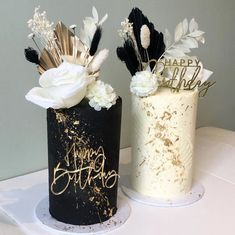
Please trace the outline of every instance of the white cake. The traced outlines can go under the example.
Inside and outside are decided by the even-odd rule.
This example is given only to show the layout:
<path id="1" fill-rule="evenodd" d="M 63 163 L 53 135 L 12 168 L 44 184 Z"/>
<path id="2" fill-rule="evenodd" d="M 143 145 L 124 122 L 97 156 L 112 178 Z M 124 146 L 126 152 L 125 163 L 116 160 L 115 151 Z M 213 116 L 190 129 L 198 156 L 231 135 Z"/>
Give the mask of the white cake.
<path id="1" fill-rule="evenodd" d="M 196 120 L 197 108 L 198 92 L 182 90 L 179 92 L 173 92 L 168 88 L 159 88 L 155 95 L 142 98 L 132 94 L 132 120 L 133 124 L 132 129 L 132 171 L 131 182 L 133 189 L 142 194 L 156 198 L 169 199 L 178 197 L 184 195 L 190 190 L 192 181 L 192 168 L 194 148 L 195 124 Z"/>

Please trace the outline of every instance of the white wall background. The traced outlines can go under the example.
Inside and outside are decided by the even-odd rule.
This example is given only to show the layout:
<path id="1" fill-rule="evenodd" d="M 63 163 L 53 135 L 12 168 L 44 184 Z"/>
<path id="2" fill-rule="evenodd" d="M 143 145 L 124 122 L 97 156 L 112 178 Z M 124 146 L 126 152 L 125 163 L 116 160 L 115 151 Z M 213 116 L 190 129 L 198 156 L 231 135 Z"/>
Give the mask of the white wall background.
<path id="1" fill-rule="evenodd" d="M 91 14 L 91 9 L 94 4 L 102 17 L 108 11 L 109 19 L 104 25 L 103 37 L 101 46 L 110 49 L 110 56 L 102 70 L 101 79 L 111 83 L 118 93 L 123 98 L 122 147 L 129 146 L 130 120 L 129 111 L 130 105 L 129 82 L 130 76 L 125 67 L 116 57 L 115 50 L 122 43 L 116 31 L 120 28 L 120 23 L 129 13 L 132 7 L 137 6 L 154 22 L 158 30 L 163 31 L 167 27 L 172 31 L 177 23 L 185 17 L 190 18 L 195 17 L 201 29 L 206 32 L 206 44 L 199 49 L 195 50 L 195 55 L 199 56 L 206 67 L 214 72 L 213 78 L 217 83 L 199 103 L 198 126 L 215 126 L 235 130 L 235 81 L 234 77 L 235 71 L 235 35 L 234 31 L 235 13 L 235 0 L 229 0 L 138 0 L 43 0 L 39 1 L 33 0 L 0 0 L 0 7 L 0 94 L 0 179 L 6 178 L 43 168 L 47 165 L 46 113 L 46 111 L 26 101 L 24 97 L 28 90 L 37 85 L 38 77 L 35 67 L 24 59 L 23 50 L 29 45 L 34 46 L 27 38 L 29 31 L 26 22 L 32 16 L 34 7 L 40 5 L 42 10 L 46 10 L 49 17 L 55 23 L 60 19 L 67 25 L 76 24 L 81 27 L 83 18 Z"/>

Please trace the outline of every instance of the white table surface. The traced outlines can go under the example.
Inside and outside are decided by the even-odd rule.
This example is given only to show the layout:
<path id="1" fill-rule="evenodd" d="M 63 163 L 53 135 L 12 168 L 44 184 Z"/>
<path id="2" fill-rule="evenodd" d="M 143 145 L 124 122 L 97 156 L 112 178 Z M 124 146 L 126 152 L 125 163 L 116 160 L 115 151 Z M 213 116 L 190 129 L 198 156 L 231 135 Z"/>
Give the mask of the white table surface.
<path id="1" fill-rule="evenodd" d="M 235 132 L 211 127 L 197 129 L 196 140 L 195 169 L 195 179 L 201 182 L 205 188 L 205 194 L 201 200 L 189 206 L 176 208 L 158 208 L 141 204 L 126 198 L 130 205 L 132 210 L 130 218 L 122 227 L 106 234 L 115 235 L 172 235 L 235 235 Z M 0 235 L 11 235 L 34 234 L 46 235 L 59 234 L 46 231 L 41 226 L 37 224 L 30 209 L 41 199 L 47 195 L 47 170 L 43 170 L 38 172 L 18 177 L 0 182 Z M 129 174 L 130 152 L 130 148 L 121 150 L 121 161 L 120 174 L 125 175 Z"/>

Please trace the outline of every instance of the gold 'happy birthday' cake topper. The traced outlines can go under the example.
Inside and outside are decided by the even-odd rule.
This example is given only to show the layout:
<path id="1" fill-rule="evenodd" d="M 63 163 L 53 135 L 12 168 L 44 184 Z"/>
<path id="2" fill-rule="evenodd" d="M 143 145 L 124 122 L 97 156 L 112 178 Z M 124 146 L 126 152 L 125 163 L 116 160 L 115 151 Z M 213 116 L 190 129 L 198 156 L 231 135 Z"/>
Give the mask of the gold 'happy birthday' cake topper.
<path id="1" fill-rule="evenodd" d="M 130 91 L 134 94 L 140 97 L 145 97 L 156 94 L 158 87 L 167 87 L 176 92 L 180 92 L 180 90 L 199 90 L 199 96 L 203 97 L 215 83 L 207 81 L 212 74 L 212 72 L 203 68 L 203 64 L 197 57 L 187 55 L 189 54 L 193 48 L 198 48 L 199 43 L 205 43 L 204 32 L 199 30 L 197 22 L 192 18 L 189 22 L 186 18 L 176 26 L 173 37 L 167 29 L 166 29 L 164 34 L 155 30 L 153 25 L 143 13 L 137 8 L 133 8 L 128 18 L 121 23 L 121 29 L 119 30 L 119 34 L 122 38 L 124 42 L 123 46 L 117 48 L 117 55 L 121 61 L 125 63 L 132 76 L 130 87 Z"/>
<path id="2" fill-rule="evenodd" d="M 66 168 L 61 167 L 61 162 L 59 162 L 54 169 L 53 180 L 51 184 L 51 192 L 55 195 L 59 195 L 64 193 L 73 181 L 75 188 L 78 187 L 82 190 L 94 183 L 94 181 L 99 180 L 103 188 L 113 188 L 116 184 L 119 176 L 115 170 L 105 172 L 105 166 L 106 158 L 104 150 L 101 145 L 97 150 L 77 147 L 79 144 L 79 142 L 74 142 L 65 157 L 64 160 L 66 164 Z M 66 183 L 59 188 L 58 187 L 60 181 L 64 182 L 65 179 Z"/>
<path id="3" fill-rule="evenodd" d="M 200 60 L 196 59 L 189 59 L 183 58 L 185 59 L 167 59 L 160 61 L 155 61 L 156 64 L 154 70 L 153 68 L 153 72 L 157 77 L 163 77 L 159 85 L 163 87 L 168 87 L 174 92 L 178 92 L 181 90 L 192 90 L 199 89 L 199 97 L 204 97 L 207 93 L 210 87 L 212 87 L 216 82 L 207 81 L 207 80 L 203 81 L 201 77 L 204 76 L 203 66 Z M 158 69 L 160 69 L 160 74 L 158 70 Z"/>

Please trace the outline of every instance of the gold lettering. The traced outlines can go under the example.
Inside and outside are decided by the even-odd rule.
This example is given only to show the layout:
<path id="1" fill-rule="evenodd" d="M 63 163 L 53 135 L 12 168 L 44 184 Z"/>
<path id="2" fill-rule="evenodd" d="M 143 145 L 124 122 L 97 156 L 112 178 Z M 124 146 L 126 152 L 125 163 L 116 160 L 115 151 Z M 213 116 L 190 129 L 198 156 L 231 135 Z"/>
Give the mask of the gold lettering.
<path id="1" fill-rule="evenodd" d="M 77 185 L 81 189 L 85 189 L 86 187 L 91 185 L 94 180 L 97 179 L 101 181 L 102 187 L 110 188 L 114 187 L 116 183 L 119 176 L 115 170 L 110 170 L 112 171 L 105 172 L 105 164 L 106 158 L 104 150 L 101 145 L 96 151 L 92 148 L 88 149 L 80 146 L 82 140 L 78 138 L 79 141 L 72 144 L 64 158 L 67 168 L 62 168 L 60 163 L 54 168 L 53 179 L 51 185 L 51 192 L 55 195 L 61 195 L 66 191 L 72 181 L 76 188 Z M 58 190 L 58 185 L 60 185 L 60 181 L 63 181 L 63 185 Z"/>
<path id="2" fill-rule="evenodd" d="M 165 66 L 171 66 L 171 59 L 165 59 L 164 62 Z"/>
<path id="3" fill-rule="evenodd" d="M 195 60 L 189 59 L 188 60 L 182 59 L 178 60 L 179 62 L 178 64 L 177 59 L 172 60 L 170 59 L 165 59 L 164 62 L 164 69 L 166 69 L 166 67 L 173 67 L 172 76 L 169 80 L 169 77 L 168 79 L 164 78 L 161 84 L 161 86 L 170 88 L 173 92 L 174 91 L 178 92 L 183 89 L 186 90 L 193 90 L 197 88 L 199 89 L 199 95 L 200 97 L 204 97 L 207 93 L 210 87 L 211 87 L 216 83 L 207 81 L 203 82 L 201 80 L 197 80 L 198 77 L 201 72 L 202 68 L 200 64 L 200 60 L 196 59 Z M 191 78 L 184 79 L 187 72 L 188 67 L 192 68 L 192 67 L 196 68 Z"/>
<path id="4" fill-rule="evenodd" d="M 180 59 L 180 66 L 184 66 L 185 62 L 186 62 L 185 59 Z"/>
<path id="5" fill-rule="evenodd" d="M 196 63 L 197 68 L 198 67 L 200 62 L 201 61 L 196 59 L 195 61 Z"/>
<path id="6" fill-rule="evenodd" d="M 193 64 L 193 60 L 192 59 L 188 59 L 188 66 L 192 65 Z"/>
<path id="7" fill-rule="evenodd" d="M 177 59 L 174 59 L 173 62 L 172 66 L 178 66 L 178 64 Z"/>

